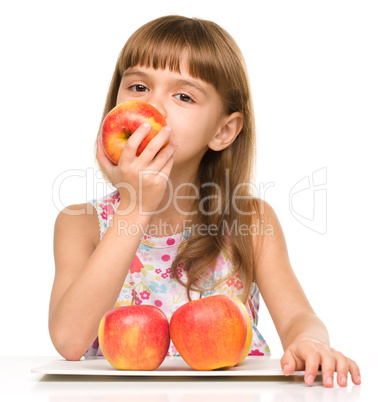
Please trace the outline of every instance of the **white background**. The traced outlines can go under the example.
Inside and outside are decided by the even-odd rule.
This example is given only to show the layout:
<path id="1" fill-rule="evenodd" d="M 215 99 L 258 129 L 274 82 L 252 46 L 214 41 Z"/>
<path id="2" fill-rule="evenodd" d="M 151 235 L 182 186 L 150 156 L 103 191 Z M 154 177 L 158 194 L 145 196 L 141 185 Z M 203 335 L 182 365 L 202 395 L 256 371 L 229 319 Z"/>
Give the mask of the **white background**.
<path id="1" fill-rule="evenodd" d="M 250 75 L 258 135 L 258 183 L 265 184 L 267 191 L 260 195 L 273 206 L 281 222 L 286 238 L 292 265 L 315 311 L 329 328 L 332 346 L 351 357 L 357 353 L 377 353 L 376 338 L 372 328 L 376 315 L 377 228 L 376 152 L 378 93 L 376 40 L 378 36 L 377 17 L 373 1 L 219 1 L 215 2 L 195 1 L 75 1 L 24 1 L 2 2 L 0 8 L 1 72 L 0 78 L 1 124 L 1 290 L 0 294 L 1 326 L 0 337 L 1 355 L 57 355 L 49 337 L 47 323 L 49 297 L 54 276 L 53 233 L 55 219 L 62 206 L 84 202 L 110 191 L 95 177 L 93 145 L 100 121 L 108 87 L 119 52 L 127 39 L 138 27 L 152 19 L 167 14 L 176 14 L 213 20 L 225 28 L 236 40 L 246 59 Z M 282 348 L 269 314 L 262 301 L 259 326 L 274 355 L 280 357 Z M 323 183 L 315 194 L 311 188 L 293 196 L 290 210 L 290 192 L 296 183 L 313 175 L 317 170 Z M 55 180 L 61 181 L 58 201 L 52 190 Z"/>

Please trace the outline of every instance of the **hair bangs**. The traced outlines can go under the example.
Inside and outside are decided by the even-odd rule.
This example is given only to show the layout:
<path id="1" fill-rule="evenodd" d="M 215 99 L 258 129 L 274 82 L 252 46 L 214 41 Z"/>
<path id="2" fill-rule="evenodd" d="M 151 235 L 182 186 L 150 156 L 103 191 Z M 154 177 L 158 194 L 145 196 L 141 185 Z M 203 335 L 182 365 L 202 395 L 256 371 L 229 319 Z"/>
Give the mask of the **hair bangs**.
<path id="1" fill-rule="evenodd" d="M 194 19 L 190 21 L 178 18 L 165 23 L 147 24 L 139 29 L 129 38 L 122 51 L 118 60 L 118 72 L 120 76 L 128 69 L 135 66 L 151 67 L 155 69 L 164 69 L 168 67 L 171 71 L 181 73 L 180 66 L 184 63 L 190 75 L 194 78 L 198 78 L 219 88 L 222 84 L 222 77 L 228 75 L 225 66 L 229 58 L 222 54 L 214 39 L 214 33 L 207 27 L 203 26 L 201 20 Z M 223 67 L 219 60 L 225 60 Z"/>

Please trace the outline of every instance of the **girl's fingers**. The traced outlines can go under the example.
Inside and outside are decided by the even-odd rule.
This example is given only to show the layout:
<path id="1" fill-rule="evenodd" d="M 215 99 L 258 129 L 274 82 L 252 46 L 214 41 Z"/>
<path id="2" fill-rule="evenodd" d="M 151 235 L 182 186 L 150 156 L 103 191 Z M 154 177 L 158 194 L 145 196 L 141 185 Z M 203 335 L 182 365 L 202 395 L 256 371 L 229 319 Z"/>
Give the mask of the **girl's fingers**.
<path id="1" fill-rule="evenodd" d="M 336 366 L 336 363 L 335 356 L 327 350 L 327 351 L 323 352 L 321 356 L 322 377 L 324 386 L 329 388 L 333 387 L 334 378 L 334 374 Z"/>
<path id="2" fill-rule="evenodd" d="M 287 349 L 281 359 L 281 364 L 282 370 L 285 376 L 291 375 L 296 369 L 296 362 L 294 357 L 292 354 L 291 349 Z"/>
<path id="3" fill-rule="evenodd" d="M 172 154 L 170 158 L 169 158 L 164 166 L 160 171 L 162 173 L 168 176 L 166 177 L 169 178 L 169 175 L 171 171 L 173 164 L 174 159 L 174 155 Z"/>
<path id="4" fill-rule="evenodd" d="M 172 133 L 172 129 L 166 125 L 147 145 L 146 147 L 140 155 L 139 158 L 142 163 L 148 166 L 151 162 L 159 152 L 163 146 L 168 140 Z"/>
<path id="5" fill-rule="evenodd" d="M 151 165 L 151 169 L 153 170 L 160 171 L 165 167 L 167 163 L 172 157 L 177 148 L 177 144 L 176 142 L 176 146 L 172 140 L 171 140 L 167 146 L 159 151 L 152 163 Z"/>
<path id="6" fill-rule="evenodd" d="M 353 383 L 357 385 L 361 384 L 361 377 L 360 370 L 356 362 L 351 359 L 347 359 L 349 360 L 349 369 L 352 379 Z"/>
<path id="7" fill-rule="evenodd" d="M 150 131 L 151 129 L 151 124 L 146 122 L 139 126 L 135 131 L 129 138 L 126 143 L 123 150 L 118 164 L 120 165 L 124 161 L 129 164 L 136 158 L 136 154 L 139 146 Z M 145 152 L 143 151 L 141 155 Z"/>
<path id="8" fill-rule="evenodd" d="M 305 351 L 304 350 L 305 368 L 305 382 L 309 385 L 313 384 L 314 381 L 318 373 L 320 361 L 320 356 L 319 352 L 312 347 L 307 347 Z"/>
<path id="9" fill-rule="evenodd" d="M 285 352 L 281 359 L 281 366 L 285 375 L 290 375 L 296 370 L 302 370 L 305 366 L 305 380 L 306 384 L 310 385 L 314 382 L 319 370 L 319 364 L 321 364 L 323 383 L 325 387 L 330 388 L 334 386 L 334 373 L 337 372 L 337 384 L 341 387 L 347 387 L 348 372 L 350 372 L 353 383 L 357 385 L 361 384 L 361 376 L 359 367 L 354 361 L 348 358 L 341 353 L 326 345 L 319 342 L 306 342 L 301 340 L 300 342 L 294 342 Z"/>
<path id="10" fill-rule="evenodd" d="M 347 386 L 347 380 L 349 368 L 349 363 L 348 359 L 341 353 L 336 351 L 334 353 L 336 357 L 336 364 L 337 378 L 337 382 L 340 387 L 344 387 Z"/>

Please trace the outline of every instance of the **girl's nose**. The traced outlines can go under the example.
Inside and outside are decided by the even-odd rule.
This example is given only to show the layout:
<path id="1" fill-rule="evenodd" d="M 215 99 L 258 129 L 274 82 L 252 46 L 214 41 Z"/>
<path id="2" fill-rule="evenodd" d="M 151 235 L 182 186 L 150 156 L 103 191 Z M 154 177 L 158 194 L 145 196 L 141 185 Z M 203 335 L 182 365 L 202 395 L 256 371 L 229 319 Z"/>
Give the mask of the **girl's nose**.
<path id="1" fill-rule="evenodd" d="M 159 110 L 159 111 L 163 116 L 166 120 L 167 116 L 167 112 L 163 101 L 160 96 L 155 96 L 149 100 L 149 103 Z"/>

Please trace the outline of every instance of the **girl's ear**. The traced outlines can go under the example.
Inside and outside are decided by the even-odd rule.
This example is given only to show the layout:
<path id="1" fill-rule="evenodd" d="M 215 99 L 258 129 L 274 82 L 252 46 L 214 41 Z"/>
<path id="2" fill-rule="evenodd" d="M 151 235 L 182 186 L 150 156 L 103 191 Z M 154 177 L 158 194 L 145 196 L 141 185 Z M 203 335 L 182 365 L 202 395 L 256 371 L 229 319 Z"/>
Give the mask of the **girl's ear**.
<path id="1" fill-rule="evenodd" d="M 243 127 L 243 116 L 241 112 L 234 112 L 223 119 L 220 127 L 216 134 L 210 141 L 208 144 L 209 148 L 215 151 L 219 151 L 224 149 L 230 145 L 236 138 L 241 131 Z"/>

